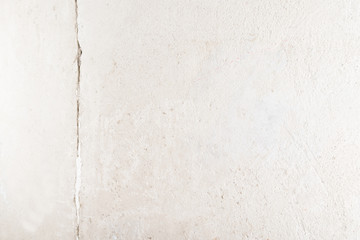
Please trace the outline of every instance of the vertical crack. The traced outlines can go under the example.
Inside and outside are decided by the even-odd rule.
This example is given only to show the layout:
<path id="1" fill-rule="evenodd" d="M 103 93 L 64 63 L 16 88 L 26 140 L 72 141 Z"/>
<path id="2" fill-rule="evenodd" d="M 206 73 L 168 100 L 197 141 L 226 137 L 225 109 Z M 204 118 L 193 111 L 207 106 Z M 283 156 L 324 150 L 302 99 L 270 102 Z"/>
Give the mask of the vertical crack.
<path id="1" fill-rule="evenodd" d="M 77 69 L 77 73 L 76 96 L 77 111 L 76 120 L 76 135 L 77 133 L 76 146 L 77 153 L 76 160 L 76 166 L 75 189 L 75 193 L 74 200 L 75 198 L 76 216 L 76 240 L 79 240 L 80 236 L 80 196 L 79 196 L 81 185 L 81 171 L 82 163 L 80 153 L 80 93 L 81 63 L 81 59 L 82 51 L 79 40 L 78 21 L 78 1 L 74 0 L 75 2 L 75 24 L 77 51 L 76 59 Z"/>

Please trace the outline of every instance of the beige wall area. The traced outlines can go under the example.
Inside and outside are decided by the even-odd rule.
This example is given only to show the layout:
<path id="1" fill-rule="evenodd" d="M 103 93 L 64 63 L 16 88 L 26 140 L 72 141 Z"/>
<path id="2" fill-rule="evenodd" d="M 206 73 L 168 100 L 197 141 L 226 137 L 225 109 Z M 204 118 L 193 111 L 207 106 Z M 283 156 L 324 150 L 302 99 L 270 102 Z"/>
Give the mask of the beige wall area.
<path id="1" fill-rule="evenodd" d="M 0 240 L 54 239 L 95 240 L 319 240 L 360 240 L 360 2 L 356 0 L 190 0 L 1 0 L 0 8 Z"/>

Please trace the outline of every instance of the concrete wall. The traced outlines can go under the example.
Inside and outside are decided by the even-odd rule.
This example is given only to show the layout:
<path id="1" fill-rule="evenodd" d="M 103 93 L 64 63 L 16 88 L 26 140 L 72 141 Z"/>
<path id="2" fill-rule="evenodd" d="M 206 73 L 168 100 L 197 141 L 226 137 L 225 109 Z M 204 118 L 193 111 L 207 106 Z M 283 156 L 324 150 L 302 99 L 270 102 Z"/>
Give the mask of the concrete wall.
<path id="1" fill-rule="evenodd" d="M 0 4 L 0 149 L 0 239 L 82 239 L 222 240 L 245 239 L 254 240 L 313 239 L 360 240 L 360 2 L 356 0 L 230 0 L 226 1 L 210 0 L 36 0 L 3 0 Z"/>

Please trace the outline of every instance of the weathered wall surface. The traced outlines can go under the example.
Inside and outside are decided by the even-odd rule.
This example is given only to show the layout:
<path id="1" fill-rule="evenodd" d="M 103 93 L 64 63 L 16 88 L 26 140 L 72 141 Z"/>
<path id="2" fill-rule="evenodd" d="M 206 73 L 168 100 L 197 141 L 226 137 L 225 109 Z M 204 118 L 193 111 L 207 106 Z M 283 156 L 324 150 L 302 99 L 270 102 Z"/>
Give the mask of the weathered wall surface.
<path id="1" fill-rule="evenodd" d="M 248 240 L 317 239 L 355 240 L 360 238 L 360 3 L 354 0 L 306 0 L 296 1 L 268 0 L 190 1 L 160 0 L 150 1 L 126 0 L 54 1 L 6 2 L 0 24 L 6 35 L 1 39 L 0 140 L 0 239 L 171 239 Z M 80 92 L 77 93 L 76 24 L 79 28 L 78 38 L 81 47 Z M 81 156 L 76 167 L 76 150 Z M 80 138 L 80 149 L 76 148 L 76 138 Z M 81 107 L 77 114 L 77 97 Z M 80 123 L 77 134 L 77 116 Z M 76 4 L 78 12 L 77 21 L 75 14 Z"/>
<path id="2" fill-rule="evenodd" d="M 95 1 L 79 2 L 81 25 L 80 36 L 83 50 L 82 81 L 82 152 L 83 166 L 81 200 L 81 239 L 360 239 L 360 221 L 359 129 L 360 123 L 360 42 L 359 7 L 357 1 L 153 1 Z"/>

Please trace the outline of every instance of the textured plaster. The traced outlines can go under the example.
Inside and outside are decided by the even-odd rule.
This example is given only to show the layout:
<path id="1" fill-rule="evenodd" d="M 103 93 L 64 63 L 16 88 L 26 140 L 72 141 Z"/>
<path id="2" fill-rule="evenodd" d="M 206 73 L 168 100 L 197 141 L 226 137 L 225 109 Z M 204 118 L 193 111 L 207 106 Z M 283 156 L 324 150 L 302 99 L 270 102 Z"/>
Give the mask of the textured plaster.
<path id="1" fill-rule="evenodd" d="M 22 1 L 4 0 L 0 9 L 0 95 L 0 239 L 130 239 L 248 240 L 317 239 L 360 240 L 360 84 L 360 23 L 359 0 L 304 0 L 296 1 L 274 0 L 197 0 L 193 1 L 165 0 L 78 0 Z"/>
<path id="2" fill-rule="evenodd" d="M 94 1 L 79 2 L 83 56 L 82 61 L 82 146 L 83 172 L 82 176 L 80 238 L 85 239 L 321 239 L 360 239 L 360 193 L 359 156 L 360 88 L 359 83 L 360 29 L 358 1 L 331 1 L 308 0 L 296 1 L 114 1 Z"/>

